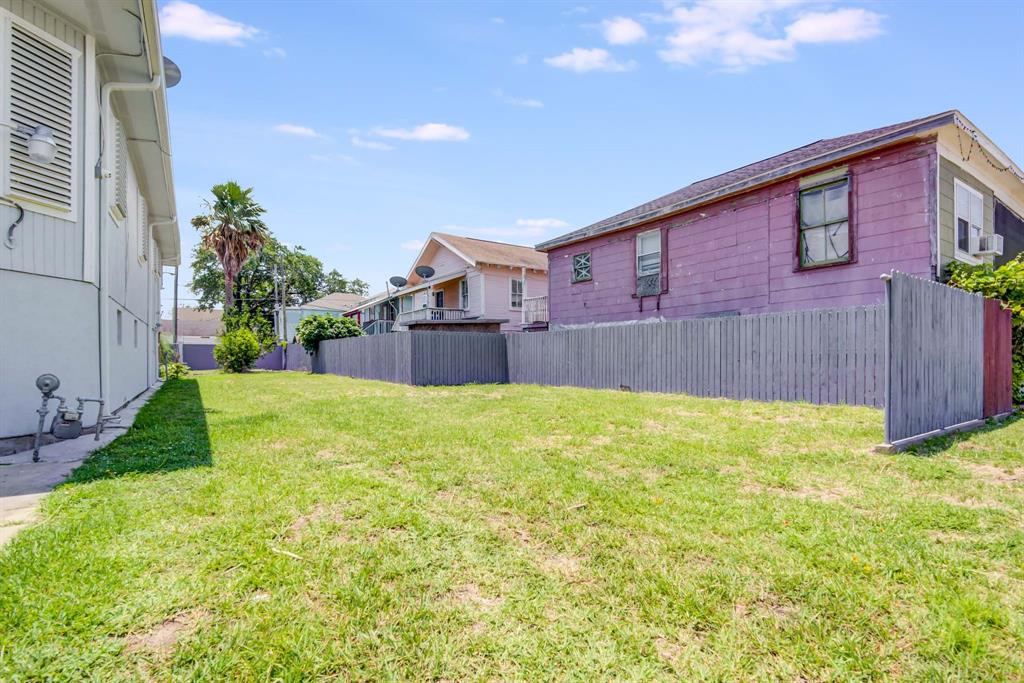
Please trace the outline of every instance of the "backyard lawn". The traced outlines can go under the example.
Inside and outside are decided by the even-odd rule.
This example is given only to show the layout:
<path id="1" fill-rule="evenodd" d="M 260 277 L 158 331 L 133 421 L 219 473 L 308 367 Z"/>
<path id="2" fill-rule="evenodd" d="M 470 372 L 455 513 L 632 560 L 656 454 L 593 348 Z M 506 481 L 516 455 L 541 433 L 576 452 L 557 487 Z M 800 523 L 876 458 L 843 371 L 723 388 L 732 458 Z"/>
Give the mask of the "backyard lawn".
<path id="1" fill-rule="evenodd" d="M 878 455 L 870 449 L 882 440 L 880 411 L 528 386 L 420 388 L 294 372 L 241 375 L 207 374 L 170 382 L 149 402 L 131 432 L 97 454 L 44 502 L 43 521 L 0 550 L 0 681 L 59 679 L 248 680 L 829 679 L 1024 679 L 1024 420 L 936 444 L 918 454 Z"/>

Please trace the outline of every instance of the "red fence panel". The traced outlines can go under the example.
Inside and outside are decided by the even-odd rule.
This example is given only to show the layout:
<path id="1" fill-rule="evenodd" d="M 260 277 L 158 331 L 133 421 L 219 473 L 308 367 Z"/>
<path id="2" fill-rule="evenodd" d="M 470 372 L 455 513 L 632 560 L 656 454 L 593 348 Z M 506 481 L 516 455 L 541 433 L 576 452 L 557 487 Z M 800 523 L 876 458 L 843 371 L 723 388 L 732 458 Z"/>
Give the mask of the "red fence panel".
<path id="1" fill-rule="evenodd" d="M 984 416 L 989 417 L 1007 412 L 1012 409 L 1012 383 L 1011 312 L 1003 308 L 999 301 L 986 298 L 984 312 Z"/>

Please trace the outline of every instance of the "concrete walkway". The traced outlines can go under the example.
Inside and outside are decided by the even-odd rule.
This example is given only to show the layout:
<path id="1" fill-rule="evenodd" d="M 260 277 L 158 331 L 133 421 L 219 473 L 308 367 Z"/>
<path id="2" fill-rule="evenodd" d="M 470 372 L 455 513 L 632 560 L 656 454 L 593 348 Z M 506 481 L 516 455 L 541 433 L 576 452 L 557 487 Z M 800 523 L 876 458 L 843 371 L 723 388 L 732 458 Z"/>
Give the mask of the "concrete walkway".
<path id="1" fill-rule="evenodd" d="M 121 416 L 121 422 L 107 426 L 97 442 L 94 434 L 85 434 L 76 439 L 56 442 L 40 449 L 40 462 L 33 462 L 31 449 L 8 456 L 0 456 L 0 547 L 15 536 L 17 532 L 36 521 L 39 504 L 44 495 L 68 477 L 86 458 L 90 453 L 108 444 L 126 431 L 132 424 L 139 410 L 158 388 L 159 384 L 134 399 L 114 414 Z"/>

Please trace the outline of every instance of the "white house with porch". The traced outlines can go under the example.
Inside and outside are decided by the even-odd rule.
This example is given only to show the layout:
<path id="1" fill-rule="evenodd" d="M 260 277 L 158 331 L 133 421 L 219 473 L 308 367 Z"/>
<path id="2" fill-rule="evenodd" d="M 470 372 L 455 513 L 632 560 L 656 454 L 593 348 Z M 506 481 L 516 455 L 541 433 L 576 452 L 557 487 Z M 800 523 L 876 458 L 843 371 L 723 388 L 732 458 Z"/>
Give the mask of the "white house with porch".
<path id="1" fill-rule="evenodd" d="M 529 247 L 434 232 L 428 238 L 410 267 L 403 286 L 376 294 L 362 301 L 347 314 L 357 319 L 368 334 L 407 330 L 416 325 L 465 321 L 469 329 L 478 323 L 493 322 L 502 331 L 521 331 L 526 324 L 534 322 L 531 311 L 538 308 L 537 302 L 547 300 L 547 256 Z"/>

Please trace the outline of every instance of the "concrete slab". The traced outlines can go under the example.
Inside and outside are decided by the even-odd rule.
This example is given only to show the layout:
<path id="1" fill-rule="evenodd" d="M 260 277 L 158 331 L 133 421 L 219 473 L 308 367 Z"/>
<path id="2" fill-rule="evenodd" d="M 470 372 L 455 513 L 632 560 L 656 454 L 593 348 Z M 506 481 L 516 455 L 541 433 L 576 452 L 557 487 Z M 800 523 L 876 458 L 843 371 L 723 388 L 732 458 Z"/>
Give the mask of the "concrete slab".
<path id="1" fill-rule="evenodd" d="M 62 482 L 94 451 L 108 444 L 122 434 L 132 425 L 139 410 L 157 390 L 158 384 L 137 397 L 114 413 L 122 418 L 120 423 L 106 427 L 97 441 L 94 434 L 86 434 L 76 439 L 55 442 L 40 449 L 40 462 L 32 462 L 32 449 L 0 457 L 0 546 L 11 540 L 17 532 L 36 521 L 39 504 L 46 493 Z"/>

